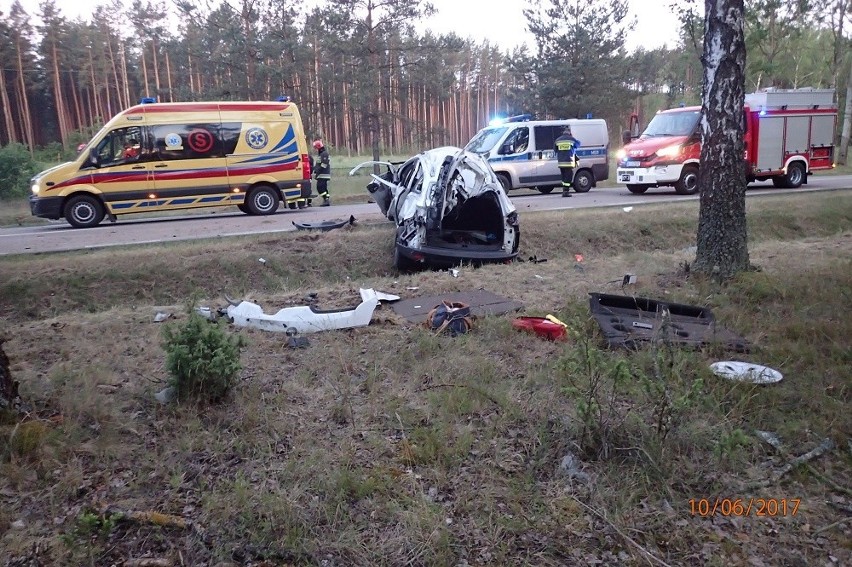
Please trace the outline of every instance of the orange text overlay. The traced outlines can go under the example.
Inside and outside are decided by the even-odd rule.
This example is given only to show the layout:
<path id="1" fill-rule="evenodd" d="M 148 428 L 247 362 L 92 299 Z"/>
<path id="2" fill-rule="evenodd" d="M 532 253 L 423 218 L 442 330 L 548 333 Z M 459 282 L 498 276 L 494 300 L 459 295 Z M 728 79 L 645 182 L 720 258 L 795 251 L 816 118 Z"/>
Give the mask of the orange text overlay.
<path id="1" fill-rule="evenodd" d="M 701 498 L 701 499 L 689 499 L 690 513 L 694 516 L 710 517 L 717 516 L 763 517 L 796 516 L 801 499 L 771 498 Z"/>

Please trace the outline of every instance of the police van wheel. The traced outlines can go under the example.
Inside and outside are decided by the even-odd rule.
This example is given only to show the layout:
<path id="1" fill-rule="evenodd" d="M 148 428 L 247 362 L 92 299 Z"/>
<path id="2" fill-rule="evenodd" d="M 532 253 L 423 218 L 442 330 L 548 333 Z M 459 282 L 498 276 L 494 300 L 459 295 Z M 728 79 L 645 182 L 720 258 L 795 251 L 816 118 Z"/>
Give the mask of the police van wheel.
<path id="1" fill-rule="evenodd" d="M 553 192 L 555 188 L 554 186 L 538 186 L 537 189 L 540 193 L 545 194 L 549 194 Z"/>
<path id="2" fill-rule="evenodd" d="M 498 174 L 498 178 L 504 191 L 507 193 L 512 189 L 511 180 L 508 175 L 502 174 Z"/>
<path id="3" fill-rule="evenodd" d="M 97 226 L 103 219 L 105 215 L 105 210 L 103 205 L 96 197 L 89 195 L 77 195 L 70 198 L 65 205 L 64 210 L 64 217 L 71 226 L 75 228 L 87 228 Z"/>
<path id="4" fill-rule="evenodd" d="M 251 191 L 247 197 L 246 205 L 251 214 L 260 215 L 269 215 L 276 212 L 280 203 L 280 196 L 276 190 L 267 186 L 260 186 Z"/>
<path id="5" fill-rule="evenodd" d="M 581 170 L 575 174 L 572 184 L 575 191 L 579 193 L 585 193 L 589 191 L 594 184 L 594 179 L 589 171 L 585 170 Z"/>

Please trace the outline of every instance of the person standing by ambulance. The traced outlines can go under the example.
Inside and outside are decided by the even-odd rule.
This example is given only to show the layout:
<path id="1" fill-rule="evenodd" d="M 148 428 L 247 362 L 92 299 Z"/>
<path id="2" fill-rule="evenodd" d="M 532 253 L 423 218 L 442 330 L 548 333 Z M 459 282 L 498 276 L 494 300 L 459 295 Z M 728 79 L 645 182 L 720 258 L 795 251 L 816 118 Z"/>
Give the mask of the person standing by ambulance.
<path id="1" fill-rule="evenodd" d="M 581 145 L 577 139 L 573 137 L 570 126 L 566 126 L 562 134 L 555 142 L 555 150 L 557 158 L 557 163 L 560 170 L 562 189 L 562 197 L 570 197 L 570 190 L 572 186 L 573 178 L 573 173 L 577 163 L 576 151 Z"/>
<path id="2" fill-rule="evenodd" d="M 313 142 L 313 146 L 317 153 L 317 157 L 315 164 L 314 175 L 317 181 L 317 193 L 323 198 L 323 202 L 321 206 L 328 206 L 331 204 L 328 189 L 328 183 L 331 177 L 330 156 L 321 139 L 318 139 Z"/>

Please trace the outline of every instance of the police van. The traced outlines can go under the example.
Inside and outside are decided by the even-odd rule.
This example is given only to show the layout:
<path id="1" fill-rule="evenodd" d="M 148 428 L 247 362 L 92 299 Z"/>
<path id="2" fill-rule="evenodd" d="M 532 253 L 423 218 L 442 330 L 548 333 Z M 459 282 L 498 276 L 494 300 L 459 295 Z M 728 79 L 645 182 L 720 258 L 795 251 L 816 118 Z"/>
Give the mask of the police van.
<path id="1" fill-rule="evenodd" d="M 106 215 L 112 220 L 124 214 L 232 205 L 249 215 L 267 215 L 275 213 L 282 200 L 293 209 L 311 194 L 308 148 L 298 107 L 284 96 L 279 101 L 157 103 L 151 98 L 116 115 L 92 139 L 74 160 L 43 172 L 33 178 L 30 204 L 32 215 L 52 219 L 64 218 L 74 228 L 96 227 Z"/>
<path id="2" fill-rule="evenodd" d="M 465 149 L 485 156 L 506 190 L 521 188 L 535 188 L 542 193 L 549 193 L 562 184 L 554 148 L 555 142 L 567 125 L 571 127 L 573 135 L 581 144 L 577 152 L 579 162 L 574 174 L 573 188 L 578 192 L 587 192 L 599 182 L 609 177 L 609 135 L 606 122 L 602 119 L 572 119 L 539 121 L 531 120 L 531 115 L 520 115 L 496 122 L 479 131 L 467 145 Z"/>

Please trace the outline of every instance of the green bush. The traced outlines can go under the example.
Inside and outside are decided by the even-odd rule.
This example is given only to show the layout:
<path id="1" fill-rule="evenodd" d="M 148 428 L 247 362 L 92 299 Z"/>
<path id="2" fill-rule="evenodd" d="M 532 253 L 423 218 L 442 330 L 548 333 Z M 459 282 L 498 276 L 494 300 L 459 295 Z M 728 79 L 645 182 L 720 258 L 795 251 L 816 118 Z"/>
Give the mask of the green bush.
<path id="1" fill-rule="evenodd" d="M 39 171 L 39 167 L 25 146 L 15 141 L 0 148 L 0 199 L 6 199 L 28 195 L 31 178 Z"/>
<path id="2" fill-rule="evenodd" d="M 167 368 L 172 377 L 170 384 L 175 388 L 178 400 L 193 399 L 201 401 L 217 402 L 224 398 L 234 383 L 240 368 L 240 348 L 245 344 L 241 336 L 229 336 L 222 326 L 211 322 L 191 310 L 188 320 L 183 324 L 166 325 L 163 330 L 163 346 L 167 354 Z"/>

